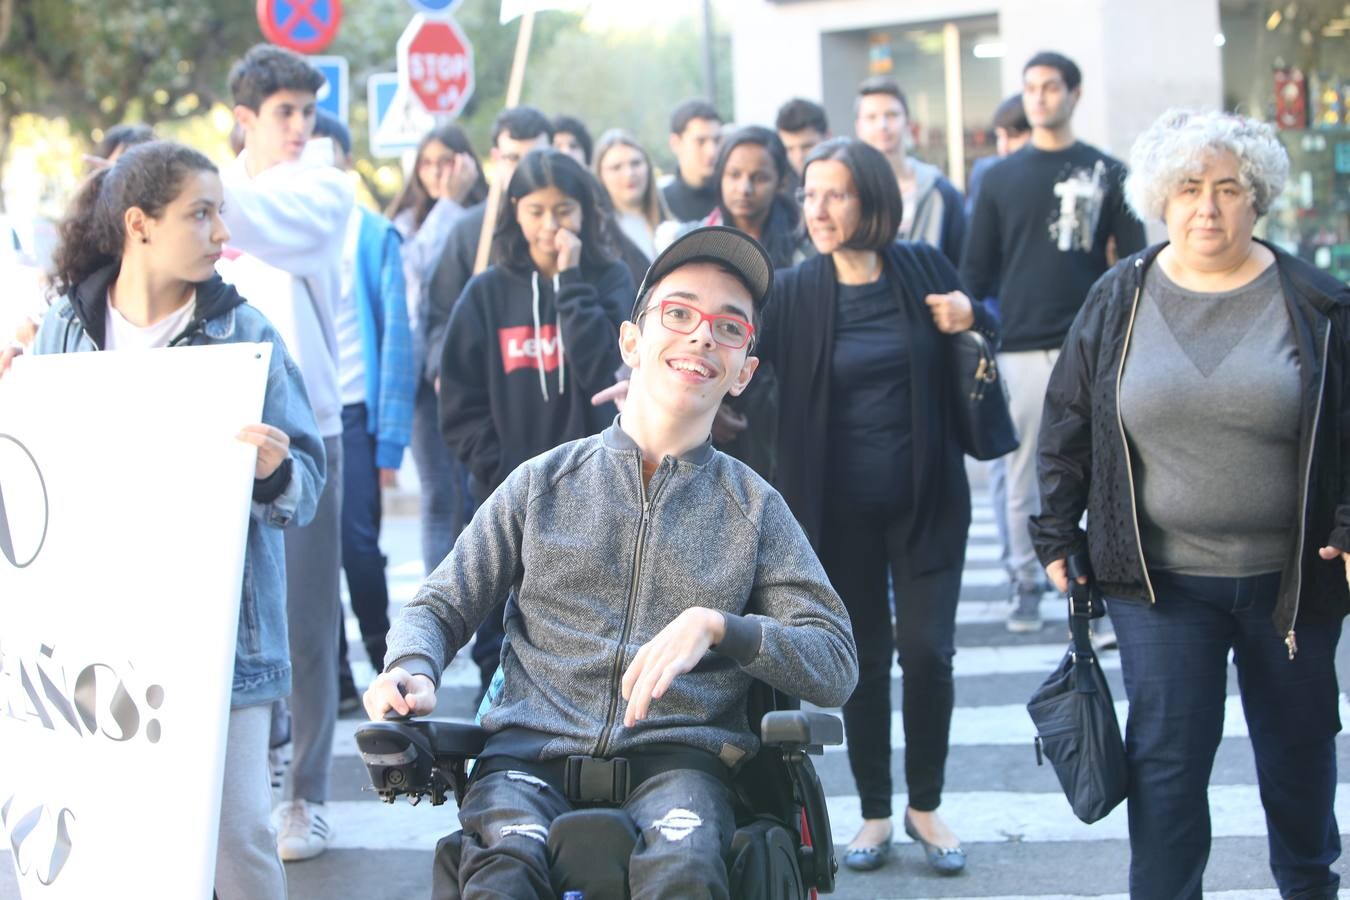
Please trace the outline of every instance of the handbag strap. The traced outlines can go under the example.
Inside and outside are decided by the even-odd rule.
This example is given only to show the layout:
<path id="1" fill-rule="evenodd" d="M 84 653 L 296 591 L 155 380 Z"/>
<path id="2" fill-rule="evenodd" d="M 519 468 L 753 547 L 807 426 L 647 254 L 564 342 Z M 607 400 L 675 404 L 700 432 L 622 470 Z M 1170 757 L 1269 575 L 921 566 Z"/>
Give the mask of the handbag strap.
<path id="1" fill-rule="evenodd" d="M 1078 676 L 1075 680 L 1079 692 L 1095 692 L 1095 681 L 1088 676 L 1092 668 L 1097 665 L 1097 658 L 1091 643 L 1090 620 L 1104 616 L 1105 610 L 1085 553 L 1077 553 L 1067 559 L 1067 572 L 1069 583 L 1069 621 L 1072 638 L 1072 652 Z M 1086 575 L 1087 583 L 1079 583 L 1078 578 Z"/>

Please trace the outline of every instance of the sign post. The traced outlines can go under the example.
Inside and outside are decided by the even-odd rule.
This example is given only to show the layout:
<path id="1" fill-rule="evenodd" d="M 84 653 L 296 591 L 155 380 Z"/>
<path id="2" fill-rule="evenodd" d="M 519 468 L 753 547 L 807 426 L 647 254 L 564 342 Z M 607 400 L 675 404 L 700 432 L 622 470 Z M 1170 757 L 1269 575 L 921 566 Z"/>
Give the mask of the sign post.
<path id="1" fill-rule="evenodd" d="M 325 77 L 325 84 L 320 89 L 316 97 L 318 107 L 346 124 L 349 120 L 349 70 L 347 58 L 337 56 L 311 56 L 308 61 Z"/>
<path id="2" fill-rule="evenodd" d="M 370 151 L 375 156 L 394 157 L 407 150 L 415 149 L 421 138 L 436 125 L 436 118 L 426 111 L 396 73 L 376 73 L 368 78 L 367 87 Z"/>

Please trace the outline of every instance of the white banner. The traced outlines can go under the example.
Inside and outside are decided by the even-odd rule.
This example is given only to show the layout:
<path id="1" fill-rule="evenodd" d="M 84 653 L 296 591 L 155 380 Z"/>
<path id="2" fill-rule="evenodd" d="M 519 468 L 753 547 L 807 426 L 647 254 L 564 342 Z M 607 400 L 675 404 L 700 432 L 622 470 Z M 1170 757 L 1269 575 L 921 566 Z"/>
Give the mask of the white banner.
<path id="1" fill-rule="evenodd" d="M 24 900 L 105 897 L 210 898 L 255 447 L 235 439 L 241 426 L 260 421 L 272 345 L 238 345 L 19 358 L 0 382 L 0 830 Z"/>

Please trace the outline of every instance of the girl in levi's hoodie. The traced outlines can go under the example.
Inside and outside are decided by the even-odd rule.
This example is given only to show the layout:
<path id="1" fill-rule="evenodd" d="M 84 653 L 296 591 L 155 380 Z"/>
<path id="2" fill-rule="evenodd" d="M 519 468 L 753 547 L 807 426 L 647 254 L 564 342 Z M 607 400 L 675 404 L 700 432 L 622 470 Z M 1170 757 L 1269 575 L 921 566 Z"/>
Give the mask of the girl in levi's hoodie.
<path id="1" fill-rule="evenodd" d="M 469 471 L 475 499 L 482 502 L 518 464 L 557 445 L 602 431 L 618 414 L 612 403 L 593 407 L 589 397 L 611 384 L 621 364 L 617 332 L 632 305 L 635 289 L 629 270 L 616 259 L 598 202 L 599 183 L 573 159 L 551 148 L 532 151 L 521 160 L 504 193 L 492 242 L 492 265 L 469 281 L 453 309 L 443 349 L 439 403 L 442 435 Z M 501 615 L 488 615 L 473 651 L 487 682 L 496 667 L 501 628 Z"/>

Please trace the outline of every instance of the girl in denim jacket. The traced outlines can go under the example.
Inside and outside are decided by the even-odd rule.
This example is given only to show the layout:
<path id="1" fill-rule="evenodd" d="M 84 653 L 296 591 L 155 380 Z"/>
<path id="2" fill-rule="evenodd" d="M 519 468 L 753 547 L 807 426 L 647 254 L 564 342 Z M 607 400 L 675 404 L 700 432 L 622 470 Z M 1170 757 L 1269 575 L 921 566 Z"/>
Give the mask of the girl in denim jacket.
<path id="1" fill-rule="evenodd" d="M 133 148 L 84 183 L 61 227 L 61 241 L 54 258 L 56 302 L 46 316 L 36 340 L 36 354 L 268 341 L 274 344 L 261 423 L 244 426 L 237 438 L 258 447 L 242 589 L 215 876 L 219 898 L 286 898 L 285 879 L 269 820 L 271 802 L 267 757 L 271 702 L 289 693 L 291 680 L 285 607 L 283 527 L 311 520 L 326 475 L 323 445 L 298 371 L 270 323 L 215 274 L 214 266 L 230 233 L 220 217 L 223 193 L 216 167 L 201 153 L 173 142 L 154 142 Z M 11 347 L 0 354 L 0 375 L 18 350 Z"/>

